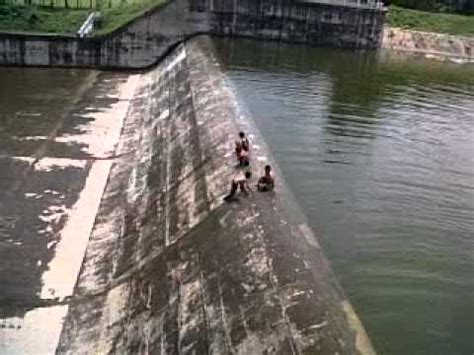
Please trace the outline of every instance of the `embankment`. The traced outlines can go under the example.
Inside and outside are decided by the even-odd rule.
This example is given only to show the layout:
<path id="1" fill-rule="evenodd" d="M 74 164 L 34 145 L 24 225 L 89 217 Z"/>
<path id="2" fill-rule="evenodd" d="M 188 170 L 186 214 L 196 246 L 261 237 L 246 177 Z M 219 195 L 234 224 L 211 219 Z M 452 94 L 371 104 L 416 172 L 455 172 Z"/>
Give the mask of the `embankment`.
<path id="1" fill-rule="evenodd" d="M 89 67 L 106 68 L 143 68 L 148 67 L 156 63 L 165 56 L 170 49 L 185 38 L 200 32 L 205 32 L 206 28 L 201 27 L 207 23 L 201 19 L 205 14 L 191 14 L 187 9 L 187 0 L 174 0 L 163 6 L 150 10 L 123 27 L 107 35 L 88 38 L 60 35 L 41 35 L 6 33 L 0 33 L 0 65 L 37 66 Z"/>
<path id="2" fill-rule="evenodd" d="M 308 1 L 276 0 L 229 0 L 216 2 L 211 0 L 170 0 L 166 5 L 149 11 L 127 25 L 108 35 L 89 38 L 78 38 L 69 36 L 53 35 L 48 36 L 36 35 L 0 33 L 0 65 L 39 66 L 55 66 L 140 69 L 150 67 L 160 61 L 175 46 L 184 40 L 195 35 L 205 33 L 224 36 L 243 36 L 253 38 L 338 47 L 376 49 L 381 44 L 385 13 L 384 9 L 364 6 L 360 7 L 321 4 Z"/>
<path id="3" fill-rule="evenodd" d="M 113 164 L 61 336 L 58 353 L 217 353 L 307 353 L 372 354 L 373 350 L 365 332 L 344 296 L 317 242 L 298 211 L 294 208 L 284 183 L 279 176 L 275 194 L 254 193 L 234 204 L 222 204 L 222 195 L 227 191 L 230 178 L 235 173 L 232 143 L 240 124 L 250 124 L 239 110 L 233 93 L 226 84 L 208 38 L 199 37 L 179 47 L 155 69 L 142 75 L 135 96 L 131 102 Z M 259 164 L 272 159 L 264 145 L 253 141 L 254 174 L 262 173 Z"/>
<path id="4" fill-rule="evenodd" d="M 474 62 L 474 38 L 449 35 L 436 33 L 406 30 L 398 28 L 386 27 L 384 31 L 384 37 L 382 47 L 388 49 L 392 50 L 409 52 L 423 55 L 430 58 L 434 58 L 444 60 L 452 60 L 462 62 Z"/>

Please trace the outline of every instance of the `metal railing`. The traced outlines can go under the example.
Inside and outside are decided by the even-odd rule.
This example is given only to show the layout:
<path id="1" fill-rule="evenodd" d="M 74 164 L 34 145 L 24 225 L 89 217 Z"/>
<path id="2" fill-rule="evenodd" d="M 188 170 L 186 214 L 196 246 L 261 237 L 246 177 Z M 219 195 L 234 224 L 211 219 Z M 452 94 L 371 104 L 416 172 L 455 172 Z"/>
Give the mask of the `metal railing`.
<path id="1" fill-rule="evenodd" d="M 77 34 L 78 37 L 82 38 L 87 36 L 93 31 L 96 20 L 99 18 L 100 14 L 99 12 L 92 12 L 88 17 L 84 23 L 82 25 L 78 31 Z"/>

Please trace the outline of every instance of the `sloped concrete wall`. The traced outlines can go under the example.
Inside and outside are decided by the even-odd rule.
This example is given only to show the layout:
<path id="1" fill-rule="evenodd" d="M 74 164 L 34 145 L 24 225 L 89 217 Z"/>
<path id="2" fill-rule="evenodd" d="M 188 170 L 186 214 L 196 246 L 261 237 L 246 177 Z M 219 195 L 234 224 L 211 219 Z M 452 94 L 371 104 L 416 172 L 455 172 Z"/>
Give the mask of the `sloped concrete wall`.
<path id="1" fill-rule="evenodd" d="M 165 56 L 171 49 L 182 41 L 197 34 L 206 33 L 228 36 L 243 36 L 256 38 L 330 46 L 373 49 L 379 47 L 381 42 L 385 12 L 381 9 L 357 8 L 288 0 L 172 0 L 165 6 L 148 12 L 128 25 L 109 35 L 91 38 L 79 38 L 63 36 L 48 36 L 0 33 L 0 65 L 43 66 L 63 66 L 113 68 L 146 68 L 155 64 Z"/>
<path id="2" fill-rule="evenodd" d="M 262 353 L 323 354 L 372 354 L 373 350 L 363 329 L 339 287 L 323 254 L 301 215 L 292 206 L 291 199 L 281 178 L 277 179 L 276 195 L 255 193 L 235 204 L 224 204 L 222 200 L 235 169 L 232 143 L 239 128 L 236 122 L 250 122 L 239 112 L 233 92 L 229 89 L 207 38 L 199 38 L 179 47 L 160 65 L 140 78 L 141 85 L 132 102 L 116 154 L 118 158 L 112 168 L 61 337 L 58 353 L 77 354 L 105 353 L 122 354 L 149 353 L 182 354 L 258 354 Z M 253 159 L 271 159 L 265 145 L 259 140 L 260 149 L 252 145 Z M 251 166 L 255 174 L 262 172 L 258 164 Z"/>
<path id="3" fill-rule="evenodd" d="M 190 14 L 187 10 L 187 0 L 173 0 L 164 6 L 147 12 L 128 25 L 108 35 L 89 38 L 78 38 L 69 36 L 53 35 L 33 35 L 0 33 L 0 65 L 41 66 L 64 66 L 110 68 L 144 68 L 154 64 L 165 56 L 170 49 L 184 39 L 190 36 L 208 30 L 202 26 L 207 23 L 205 14 Z"/>

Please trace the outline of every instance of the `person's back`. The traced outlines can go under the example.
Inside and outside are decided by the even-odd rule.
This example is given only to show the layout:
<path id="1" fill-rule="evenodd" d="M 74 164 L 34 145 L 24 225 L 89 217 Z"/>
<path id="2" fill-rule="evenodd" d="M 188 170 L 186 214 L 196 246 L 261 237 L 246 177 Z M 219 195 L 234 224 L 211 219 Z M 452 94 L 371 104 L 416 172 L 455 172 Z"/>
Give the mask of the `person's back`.
<path id="1" fill-rule="evenodd" d="M 244 151 L 249 152 L 250 148 L 250 144 L 248 139 L 244 137 L 242 138 L 241 139 L 241 146 Z"/>
<path id="2" fill-rule="evenodd" d="M 242 150 L 240 154 L 239 161 L 239 165 L 242 167 L 246 167 L 250 165 L 250 157 L 248 151 L 244 150 Z"/>
<path id="3" fill-rule="evenodd" d="M 244 132 L 239 132 L 239 144 L 242 150 L 249 152 L 250 148 L 250 144 L 248 138 L 247 139 Z"/>

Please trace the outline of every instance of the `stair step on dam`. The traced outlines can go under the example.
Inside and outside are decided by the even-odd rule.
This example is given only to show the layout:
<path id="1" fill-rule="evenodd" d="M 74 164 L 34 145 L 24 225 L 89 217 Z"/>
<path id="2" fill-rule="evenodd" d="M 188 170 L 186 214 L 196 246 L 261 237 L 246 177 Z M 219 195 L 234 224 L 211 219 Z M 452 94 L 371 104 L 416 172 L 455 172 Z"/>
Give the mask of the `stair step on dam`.
<path id="1" fill-rule="evenodd" d="M 61 305 L 65 315 L 55 351 L 59 354 L 134 354 L 138 353 L 185 354 L 253 354 L 268 353 L 291 354 L 373 354 L 372 344 L 340 287 L 315 237 L 306 224 L 282 178 L 278 175 L 275 195 L 254 193 L 235 204 L 222 203 L 235 170 L 233 143 L 239 129 L 255 132 L 252 149 L 259 158 L 252 168 L 256 176 L 263 172 L 263 161 L 274 161 L 251 121 L 240 108 L 232 88 L 221 70 L 209 37 L 200 36 L 178 46 L 161 64 L 145 73 L 132 75 L 127 84 L 135 90 L 128 98 L 120 137 L 112 157 L 103 189 L 98 189 L 98 206 L 80 268 L 74 290 Z"/>

